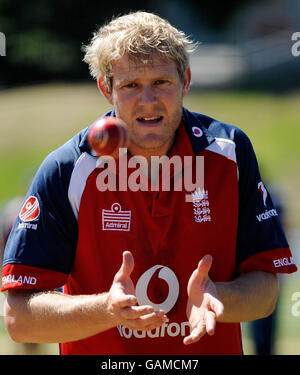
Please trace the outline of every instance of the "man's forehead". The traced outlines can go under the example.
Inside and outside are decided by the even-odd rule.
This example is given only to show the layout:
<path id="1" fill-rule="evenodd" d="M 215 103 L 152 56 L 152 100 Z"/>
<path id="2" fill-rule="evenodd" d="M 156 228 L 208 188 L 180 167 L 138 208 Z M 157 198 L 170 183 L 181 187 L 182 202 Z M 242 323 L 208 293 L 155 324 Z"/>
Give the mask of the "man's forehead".
<path id="1" fill-rule="evenodd" d="M 124 55 L 121 59 L 117 60 L 112 63 L 113 72 L 128 74 L 133 73 L 137 71 L 154 70 L 159 70 L 164 71 L 176 69 L 175 62 L 167 58 L 163 58 L 154 54 L 146 55 L 132 56 Z"/>

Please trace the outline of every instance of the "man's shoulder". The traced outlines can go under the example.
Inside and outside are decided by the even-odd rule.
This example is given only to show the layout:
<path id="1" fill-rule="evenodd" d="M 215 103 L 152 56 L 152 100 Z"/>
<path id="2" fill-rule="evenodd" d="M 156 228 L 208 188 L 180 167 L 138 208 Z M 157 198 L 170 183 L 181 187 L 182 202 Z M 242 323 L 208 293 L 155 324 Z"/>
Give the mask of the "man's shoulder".
<path id="1" fill-rule="evenodd" d="M 52 189 L 67 191 L 71 180 L 72 175 L 76 165 L 81 158 L 83 154 L 91 154 L 91 150 L 87 141 L 87 137 L 89 126 L 76 133 L 75 135 L 62 145 L 55 149 L 46 156 L 39 167 L 34 177 L 32 188 L 34 191 L 42 189 L 49 191 Z"/>
<path id="2" fill-rule="evenodd" d="M 52 162 L 58 163 L 63 166 L 76 163 L 77 159 L 82 155 L 80 154 L 86 153 L 90 155 L 95 156 L 88 143 L 88 132 L 90 127 L 97 121 L 102 117 L 106 116 L 110 116 L 114 115 L 114 111 L 110 111 L 100 116 L 93 122 L 81 130 L 70 139 L 64 144 L 56 149 L 47 156 L 46 160 Z"/>
<path id="3" fill-rule="evenodd" d="M 43 161 L 38 171 L 45 171 L 49 174 L 54 173 L 54 171 L 64 170 L 68 169 L 72 169 L 75 164 L 77 160 L 84 151 L 81 146 L 83 138 L 87 129 L 83 129 L 74 136 L 64 144 L 49 153 Z"/>
<path id="4" fill-rule="evenodd" d="M 199 153 L 202 149 L 206 149 L 217 142 L 231 143 L 237 153 L 243 153 L 251 147 L 251 143 L 247 135 L 237 126 L 220 121 L 216 119 L 200 113 L 190 111 L 184 108 L 183 113 L 183 120 L 192 145 L 195 153 Z"/>
<path id="5" fill-rule="evenodd" d="M 189 111 L 185 109 L 184 112 L 184 117 L 190 125 L 194 126 L 198 123 L 200 126 L 206 130 L 206 135 L 213 139 L 218 138 L 222 138 L 234 141 L 241 139 L 240 138 L 247 137 L 245 133 L 237 126 L 232 124 L 226 123 L 222 121 L 201 113 Z"/>
<path id="6" fill-rule="evenodd" d="M 41 164 L 35 176 L 35 181 L 43 185 L 59 185 L 62 183 L 66 186 L 68 186 L 73 172 L 76 165 L 82 158 L 83 154 L 93 159 L 95 155 L 88 143 L 88 132 L 90 127 L 94 122 L 78 132 L 70 139 L 65 143 L 47 155 Z M 94 121 L 97 121 L 100 117 L 111 115 L 113 111 L 111 111 L 101 116 Z"/>

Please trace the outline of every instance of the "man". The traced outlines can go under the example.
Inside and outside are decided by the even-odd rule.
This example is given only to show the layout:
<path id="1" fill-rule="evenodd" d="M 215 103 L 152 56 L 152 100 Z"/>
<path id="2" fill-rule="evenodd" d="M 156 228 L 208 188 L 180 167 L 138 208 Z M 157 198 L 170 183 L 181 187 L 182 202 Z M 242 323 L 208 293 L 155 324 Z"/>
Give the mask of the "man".
<path id="1" fill-rule="evenodd" d="M 273 311 L 278 293 L 276 273 L 297 271 L 269 194 L 260 179 L 256 161 L 249 139 L 238 129 L 184 109 L 182 104 L 192 79 L 187 57 L 193 46 L 187 37 L 158 16 L 143 11 L 116 18 L 97 32 L 86 50 L 85 59 L 102 92 L 115 109 L 106 116 L 118 116 L 128 125 L 130 144 L 127 157 L 142 156 L 151 164 L 153 156 L 191 157 L 194 174 L 197 156 L 204 157 L 204 189 L 192 192 L 192 199 L 186 199 L 187 191 L 170 190 L 115 190 L 100 191 L 97 185 L 102 164 L 87 144 L 88 128 L 48 156 L 40 168 L 17 220 L 5 252 L 2 290 L 8 290 L 5 321 L 10 334 L 15 341 L 60 342 L 62 354 L 242 354 L 240 322 L 265 317 Z M 64 284 L 64 294 L 52 291 Z M 169 177 L 174 187 L 177 175 Z"/>

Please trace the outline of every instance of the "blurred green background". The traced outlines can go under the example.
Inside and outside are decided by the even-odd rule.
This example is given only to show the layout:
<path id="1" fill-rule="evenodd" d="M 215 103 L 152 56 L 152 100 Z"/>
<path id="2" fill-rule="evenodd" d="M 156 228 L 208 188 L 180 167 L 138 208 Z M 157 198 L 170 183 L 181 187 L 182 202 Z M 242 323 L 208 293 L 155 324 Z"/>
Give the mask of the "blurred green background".
<path id="1" fill-rule="evenodd" d="M 131 10 L 143 9 L 153 11 L 166 18 L 202 43 L 191 60 L 193 76 L 193 85 L 184 103 L 188 108 L 239 127 L 248 134 L 256 152 L 264 181 L 279 198 L 284 209 L 284 225 L 296 263 L 300 265 L 300 175 L 299 171 L 300 159 L 300 58 L 292 54 L 292 34 L 300 30 L 300 9 L 298 1 L 229 1 L 225 3 L 198 1 L 150 1 L 142 2 L 131 1 L 121 8 L 119 1 L 113 1 L 103 9 L 99 2 L 89 1 L 83 3 L 78 1 L 32 0 L 25 2 L 0 0 L 0 30 L 6 37 L 5 56 L 0 57 L 0 207 L 14 197 L 24 195 L 34 173 L 46 155 L 59 146 L 110 108 L 89 76 L 87 67 L 82 61 L 81 45 L 87 43 L 95 28 L 111 17 Z M 300 278 L 298 273 L 291 275 L 284 275 L 280 278 L 281 290 L 278 307 L 275 341 L 275 354 L 300 354 L 300 308 L 292 310 L 296 302 L 291 296 L 300 291 Z M 58 354 L 57 344 L 31 346 L 13 343 L 4 328 L 3 317 L 0 317 L 0 354 Z M 255 354 L 255 347 L 249 323 L 242 324 L 245 354 Z M 0 298 L 0 306 L 4 297 L 3 293 Z"/>

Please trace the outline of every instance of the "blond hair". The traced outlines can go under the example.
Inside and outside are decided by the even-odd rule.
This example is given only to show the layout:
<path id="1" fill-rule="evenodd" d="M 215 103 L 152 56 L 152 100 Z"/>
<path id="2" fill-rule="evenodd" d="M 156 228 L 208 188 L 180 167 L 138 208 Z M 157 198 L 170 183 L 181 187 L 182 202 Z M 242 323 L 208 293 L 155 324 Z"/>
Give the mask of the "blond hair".
<path id="1" fill-rule="evenodd" d="M 145 55 L 151 55 L 155 52 L 159 54 L 161 58 L 169 59 L 175 62 L 179 75 L 183 79 L 186 69 L 189 65 L 189 61 L 188 54 L 194 51 L 196 44 L 187 37 L 183 32 L 178 30 L 174 27 L 166 20 L 152 13 L 138 11 L 140 12 L 131 13 L 114 19 L 109 23 L 101 27 L 98 31 L 94 33 L 89 45 L 83 47 L 85 54 L 83 61 L 88 63 L 90 72 L 93 78 L 97 80 L 102 77 L 109 92 L 111 92 L 113 75 L 112 68 L 112 62 L 120 59 L 126 54 L 131 58 L 136 59 Z"/>

